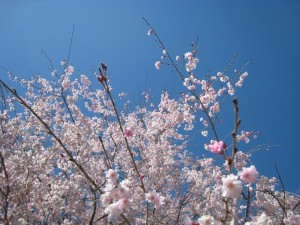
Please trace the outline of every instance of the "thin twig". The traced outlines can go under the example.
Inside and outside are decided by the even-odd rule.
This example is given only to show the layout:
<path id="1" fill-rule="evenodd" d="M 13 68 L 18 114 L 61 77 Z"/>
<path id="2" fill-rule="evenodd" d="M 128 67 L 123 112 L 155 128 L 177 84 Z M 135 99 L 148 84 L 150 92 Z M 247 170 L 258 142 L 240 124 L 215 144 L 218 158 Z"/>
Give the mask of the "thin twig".
<path id="1" fill-rule="evenodd" d="M 286 215 L 287 215 L 285 210 L 286 208 L 286 203 L 285 205 L 286 201 L 286 200 L 285 186 L 284 185 L 278 169 L 277 166 L 276 162 L 275 164 L 275 168 L 280 181 L 281 187 L 282 185 L 283 195 L 283 209 L 282 207 L 283 211 L 283 219 L 285 214 Z"/>
<path id="2" fill-rule="evenodd" d="M 112 166 L 110 161 L 111 161 L 108 156 L 107 152 L 102 139 L 100 135 L 99 137 L 98 137 L 100 142 L 105 154 L 106 160 L 108 165 L 107 165 L 111 170 L 112 168 Z"/>
<path id="3" fill-rule="evenodd" d="M 47 53 L 45 52 L 43 48 L 41 48 L 42 54 L 44 54 L 48 61 L 53 71 L 56 69 L 54 67 L 52 61 L 49 57 Z"/>
<path id="4" fill-rule="evenodd" d="M 73 117 L 70 109 L 66 101 L 66 99 L 64 95 L 64 89 L 65 88 L 61 87 L 61 96 L 66 107 L 71 118 L 73 124 L 75 124 L 75 121 Z"/>
<path id="5" fill-rule="evenodd" d="M 90 220 L 89 225 L 93 225 L 93 222 L 95 217 L 97 206 L 97 198 L 95 190 L 91 187 L 91 192 L 93 193 L 94 197 L 93 206 L 93 210 Z"/>
<path id="6" fill-rule="evenodd" d="M 68 52 L 67 60 L 66 67 L 69 63 L 69 60 L 71 52 L 73 41 L 74 33 L 75 25 L 73 24 L 72 28 L 72 32 L 71 37 L 70 44 Z"/>
<path id="7" fill-rule="evenodd" d="M 4 194 L 4 221 L 5 225 L 9 225 L 8 213 L 9 203 L 10 188 L 9 183 L 9 178 L 8 174 L 4 160 L 3 156 L 2 155 L 0 151 L 0 157 L 2 170 L 4 171 L 4 174 L 6 182 L 6 192 Z"/>

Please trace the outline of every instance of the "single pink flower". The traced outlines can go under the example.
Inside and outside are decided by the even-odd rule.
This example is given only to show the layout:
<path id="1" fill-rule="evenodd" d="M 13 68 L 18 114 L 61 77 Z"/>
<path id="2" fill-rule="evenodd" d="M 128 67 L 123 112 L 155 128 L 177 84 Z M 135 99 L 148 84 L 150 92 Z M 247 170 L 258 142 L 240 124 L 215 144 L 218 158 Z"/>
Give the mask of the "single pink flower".
<path id="1" fill-rule="evenodd" d="M 223 192 L 223 196 L 225 197 L 238 198 L 242 191 L 242 183 L 239 179 L 238 181 L 238 176 L 236 176 L 232 174 L 222 178 L 223 187 L 222 185 Z"/>
<path id="2" fill-rule="evenodd" d="M 156 69 L 159 70 L 160 69 L 161 63 L 160 61 L 157 61 L 155 64 Z"/>
<path id="3" fill-rule="evenodd" d="M 243 171 L 239 173 L 239 175 L 241 179 L 242 180 L 246 183 L 254 183 L 256 180 L 259 174 L 256 169 L 255 166 L 251 165 L 249 168 L 243 167 Z"/>
<path id="4" fill-rule="evenodd" d="M 223 154 L 225 149 L 226 149 L 226 144 L 222 141 L 216 141 L 212 144 L 208 145 L 209 150 L 214 153 L 217 154 L 221 155 Z"/>
<path id="5" fill-rule="evenodd" d="M 131 127 L 127 127 L 127 129 L 126 127 L 124 133 L 125 137 L 132 137 L 133 135 L 133 129 Z"/>

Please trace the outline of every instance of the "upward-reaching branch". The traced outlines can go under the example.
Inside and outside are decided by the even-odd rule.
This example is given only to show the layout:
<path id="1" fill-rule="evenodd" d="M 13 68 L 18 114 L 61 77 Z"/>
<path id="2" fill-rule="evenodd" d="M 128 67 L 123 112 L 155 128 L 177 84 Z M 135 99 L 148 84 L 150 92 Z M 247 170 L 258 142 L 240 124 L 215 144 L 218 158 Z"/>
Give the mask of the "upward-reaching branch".
<path id="1" fill-rule="evenodd" d="M 147 20 L 143 17 L 141 18 L 144 20 L 151 30 L 153 30 L 154 34 L 156 37 L 162 48 L 167 50 L 166 53 L 167 57 L 170 61 L 172 66 L 174 67 L 176 71 L 179 75 L 182 81 L 184 81 L 185 77 L 174 62 L 169 52 L 161 40 L 159 36 L 155 31 L 154 29 Z M 206 108 L 200 98 L 195 91 L 196 90 L 190 90 L 190 92 L 197 100 L 200 104 L 204 112 L 208 119 L 212 130 L 214 134 L 216 140 L 219 141 L 219 138 L 215 127 L 214 122 L 210 116 Z"/>

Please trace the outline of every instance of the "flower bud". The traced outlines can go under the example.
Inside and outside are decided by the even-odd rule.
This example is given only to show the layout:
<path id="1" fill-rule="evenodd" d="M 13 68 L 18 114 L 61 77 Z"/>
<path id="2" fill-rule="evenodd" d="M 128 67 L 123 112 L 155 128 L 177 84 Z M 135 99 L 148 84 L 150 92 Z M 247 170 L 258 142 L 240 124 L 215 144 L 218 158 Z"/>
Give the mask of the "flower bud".
<path id="1" fill-rule="evenodd" d="M 107 65 L 106 65 L 103 63 L 101 63 L 102 70 L 105 71 L 107 70 Z"/>
<path id="2" fill-rule="evenodd" d="M 100 75 L 102 76 L 98 76 L 98 80 L 102 85 L 104 81 L 104 76 Z"/>

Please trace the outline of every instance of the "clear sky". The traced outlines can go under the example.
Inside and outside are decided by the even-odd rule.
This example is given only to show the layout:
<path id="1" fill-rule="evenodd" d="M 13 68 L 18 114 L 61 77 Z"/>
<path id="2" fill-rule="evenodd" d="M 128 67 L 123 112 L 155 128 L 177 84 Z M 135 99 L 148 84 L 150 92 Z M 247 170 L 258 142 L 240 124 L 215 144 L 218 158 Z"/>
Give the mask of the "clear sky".
<path id="1" fill-rule="evenodd" d="M 235 53 L 239 54 L 235 67 L 239 70 L 250 58 L 254 60 L 247 69 L 249 76 L 245 82 L 245 86 L 238 92 L 242 123 L 241 129 L 262 131 L 258 139 L 243 147 L 246 151 L 258 145 L 277 146 L 253 154 L 253 161 L 260 173 L 269 176 L 276 176 L 274 165 L 276 161 L 286 188 L 294 192 L 300 188 L 299 166 L 300 162 L 300 116 L 300 76 L 299 72 L 300 54 L 300 0 L 260 0 L 242 1 L 234 0 L 204 1 L 200 0 L 182 1 L 142 1 L 42 1 L 0 0 L 0 65 L 21 77 L 28 78 L 34 74 L 42 74 L 49 76 L 49 64 L 41 51 L 42 47 L 58 69 L 60 60 L 67 57 L 69 48 L 73 23 L 75 28 L 70 60 L 79 74 L 91 75 L 93 68 L 97 68 L 101 60 L 109 65 L 109 71 L 115 92 L 127 91 L 136 102 L 139 98 L 139 91 L 144 90 L 145 84 L 155 93 L 165 87 L 175 93 L 181 84 L 176 74 L 171 72 L 171 67 L 157 71 L 154 66 L 155 61 L 162 55 L 153 37 L 147 37 L 147 26 L 141 18 L 145 17 L 153 25 L 170 52 L 174 56 L 190 50 L 190 43 L 199 37 L 199 57 L 198 74 L 222 72 Z M 192 139 L 193 151 L 200 155 L 208 153 L 203 150 L 201 136 Z M 217 128 L 225 134 L 231 132 L 232 112 L 229 110 L 228 116 L 222 118 L 230 125 Z M 5 73 L 1 70 L 0 77 L 4 77 Z"/>

